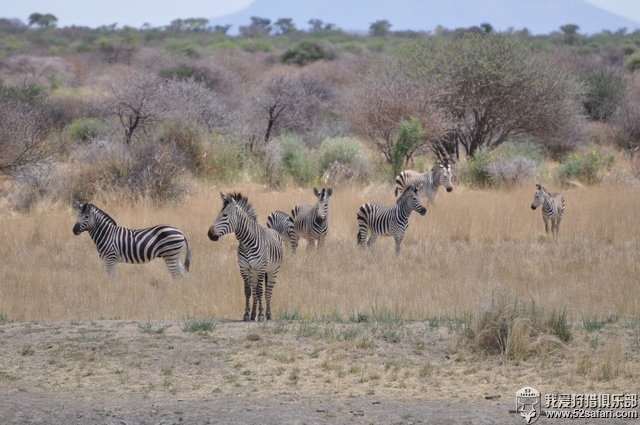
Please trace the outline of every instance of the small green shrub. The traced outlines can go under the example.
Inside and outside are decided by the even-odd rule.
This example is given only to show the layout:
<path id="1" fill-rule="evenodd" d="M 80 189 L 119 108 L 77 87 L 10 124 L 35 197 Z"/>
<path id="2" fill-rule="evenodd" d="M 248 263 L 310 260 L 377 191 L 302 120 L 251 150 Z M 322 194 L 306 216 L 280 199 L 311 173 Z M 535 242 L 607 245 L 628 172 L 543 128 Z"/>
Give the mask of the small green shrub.
<path id="1" fill-rule="evenodd" d="M 640 52 L 636 52 L 629 55 L 625 58 L 625 66 L 628 70 L 633 71 L 639 69 L 640 69 Z"/>
<path id="2" fill-rule="evenodd" d="M 473 187 L 511 187 L 535 177 L 542 161 L 542 154 L 539 148 L 533 144 L 526 141 L 506 142 L 491 150 L 484 149 L 477 152 L 475 157 L 471 158 L 460 167 L 459 176 L 462 182 Z"/>
<path id="3" fill-rule="evenodd" d="M 183 55 L 190 58 L 195 59 L 201 57 L 199 46 L 192 40 L 184 39 L 168 39 L 166 42 L 166 49 L 171 52 Z"/>
<path id="4" fill-rule="evenodd" d="M 363 182 L 369 179 L 371 172 L 371 167 L 363 153 L 361 145 L 356 139 L 341 137 L 325 139 L 318 148 L 320 173 L 324 181 L 333 183 L 346 184 L 353 181 L 359 182 Z"/>
<path id="5" fill-rule="evenodd" d="M 100 120 L 96 118 L 81 118 L 73 121 L 67 128 L 69 136 L 74 139 L 83 141 L 87 141 L 95 139 L 106 131 L 107 126 Z"/>
<path id="6" fill-rule="evenodd" d="M 561 180 L 577 180 L 586 184 L 593 184 L 601 182 L 605 174 L 614 164 L 614 159 L 612 155 L 607 153 L 602 153 L 594 150 L 583 152 L 574 152 L 567 155 L 562 158 L 561 163 L 557 170 L 557 177 Z"/>
<path id="7" fill-rule="evenodd" d="M 304 40 L 294 47 L 285 51 L 280 58 L 280 62 L 287 64 L 293 64 L 301 66 L 306 65 L 315 61 L 331 58 L 324 48 L 319 42 Z"/>

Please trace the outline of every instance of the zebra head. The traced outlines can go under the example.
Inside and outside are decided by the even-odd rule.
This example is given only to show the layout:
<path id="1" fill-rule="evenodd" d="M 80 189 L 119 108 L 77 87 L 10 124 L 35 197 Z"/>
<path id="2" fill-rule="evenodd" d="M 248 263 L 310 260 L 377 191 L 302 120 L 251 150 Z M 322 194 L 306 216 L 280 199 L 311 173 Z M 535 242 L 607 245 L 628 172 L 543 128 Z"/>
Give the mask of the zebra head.
<path id="1" fill-rule="evenodd" d="M 95 223 L 95 216 L 93 213 L 93 208 L 92 204 L 88 203 L 81 204 L 83 203 L 76 202 L 75 206 L 79 211 L 75 224 L 72 230 L 74 235 L 78 235 L 84 231 L 86 231 L 94 227 Z"/>
<path id="2" fill-rule="evenodd" d="M 538 207 L 543 204 L 546 196 L 546 189 L 542 186 L 540 184 L 536 184 L 536 193 L 535 193 L 533 201 L 531 205 L 531 209 L 534 210 Z"/>
<path id="3" fill-rule="evenodd" d="M 419 192 L 422 188 L 422 184 L 417 185 L 413 185 L 413 184 L 406 188 L 405 192 L 398 198 L 397 203 L 399 205 L 405 203 L 411 211 L 415 211 L 424 216 L 427 211 L 426 207 L 423 205 L 420 199 Z"/>
<path id="4" fill-rule="evenodd" d="M 320 222 L 326 220 L 328 214 L 329 202 L 329 198 L 332 194 L 332 188 L 324 188 L 320 191 L 314 187 L 313 190 L 314 194 L 318 199 L 316 213 L 316 221 Z"/>
<path id="5" fill-rule="evenodd" d="M 248 219 L 256 221 L 257 219 L 256 213 L 246 197 L 239 193 L 235 193 L 225 194 L 221 192 L 220 195 L 223 202 L 222 208 L 215 220 L 208 230 L 208 236 L 212 241 L 216 241 L 221 237 L 229 233 L 234 233 L 239 223 L 239 216 L 242 214 L 246 215 Z"/>
<path id="6" fill-rule="evenodd" d="M 432 171 L 432 181 L 436 182 L 441 185 L 445 188 L 447 192 L 452 192 L 453 188 L 451 181 L 451 165 L 447 163 L 438 163 Z"/>

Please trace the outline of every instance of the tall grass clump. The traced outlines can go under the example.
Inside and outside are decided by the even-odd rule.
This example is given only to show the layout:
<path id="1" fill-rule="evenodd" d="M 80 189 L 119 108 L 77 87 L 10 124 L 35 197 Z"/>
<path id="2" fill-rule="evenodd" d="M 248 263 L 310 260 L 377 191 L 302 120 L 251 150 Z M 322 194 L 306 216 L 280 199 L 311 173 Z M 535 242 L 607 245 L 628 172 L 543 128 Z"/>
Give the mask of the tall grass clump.
<path id="1" fill-rule="evenodd" d="M 498 295 L 491 300 L 491 304 L 471 320 L 471 324 L 464 331 L 465 338 L 473 350 L 489 355 L 499 355 L 511 360 L 521 360 L 538 351 L 543 341 L 548 341 L 554 345 L 553 338 L 557 338 L 555 345 L 558 341 L 567 342 L 571 339 L 571 328 L 564 308 L 559 312 L 554 310 L 547 319 L 543 310 L 538 307 L 534 301 L 524 303 L 517 299 L 511 299 Z"/>
<path id="2" fill-rule="evenodd" d="M 576 180 L 582 183 L 589 184 L 595 184 L 601 182 L 605 174 L 614 165 L 614 158 L 611 154 L 601 152 L 594 149 L 587 151 L 573 152 L 563 157 L 557 171 L 557 176 L 561 181 Z"/>

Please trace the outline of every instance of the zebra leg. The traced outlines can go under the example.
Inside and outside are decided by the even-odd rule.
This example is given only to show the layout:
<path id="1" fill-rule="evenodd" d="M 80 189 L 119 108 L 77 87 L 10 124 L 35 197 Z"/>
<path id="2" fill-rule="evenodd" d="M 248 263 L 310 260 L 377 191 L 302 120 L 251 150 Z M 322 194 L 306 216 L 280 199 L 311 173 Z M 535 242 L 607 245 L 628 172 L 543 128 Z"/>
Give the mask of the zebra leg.
<path id="1" fill-rule="evenodd" d="M 113 261 L 111 261 L 105 260 L 105 265 L 108 277 L 112 281 L 116 279 L 116 266 L 117 262 Z"/>
<path id="2" fill-rule="evenodd" d="M 325 240 L 325 238 L 324 236 L 320 236 L 317 240 L 317 244 L 316 248 L 319 250 L 323 248 Z"/>
<path id="3" fill-rule="evenodd" d="M 249 316 L 250 307 L 251 287 L 250 276 L 247 274 L 243 273 L 242 276 L 244 284 L 245 302 L 245 312 L 243 316 L 243 321 L 250 321 L 250 314 Z"/>
<path id="4" fill-rule="evenodd" d="M 256 300 L 258 307 L 258 315 L 257 317 L 258 321 L 264 321 L 263 306 L 262 300 L 263 290 L 263 282 L 266 278 L 266 274 L 263 276 L 259 274 L 255 289 L 253 302 L 252 319 L 253 320 L 255 319 L 256 305 Z"/>
<path id="5" fill-rule="evenodd" d="M 262 314 L 262 283 L 264 279 L 264 273 L 258 273 L 251 287 L 253 295 L 252 306 L 250 320 L 254 321 L 256 318 L 257 309 L 259 300 L 260 304 L 260 314 Z"/>
<path id="6" fill-rule="evenodd" d="M 545 227 L 545 231 L 547 235 L 549 232 L 549 219 L 545 216 L 543 214 L 543 219 Z"/>
<path id="7" fill-rule="evenodd" d="M 377 239 L 378 237 L 378 235 L 374 233 L 371 233 L 371 235 L 367 243 L 367 247 L 371 248 L 371 247 Z"/>
<path id="8" fill-rule="evenodd" d="M 168 269 L 173 279 L 181 278 L 185 276 L 185 271 L 183 266 L 178 255 L 174 257 L 165 257 L 163 258 Z"/>
<path id="9" fill-rule="evenodd" d="M 401 249 L 401 244 L 403 240 L 404 235 L 403 233 L 399 233 L 394 236 L 395 244 L 395 250 L 397 257 L 400 253 Z"/>
<path id="10" fill-rule="evenodd" d="M 274 285 L 275 285 L 277 275 L 277 271 L 266 274 L 265 283 L 265 293 L 266 315 L 266 320 L 271 320 L 271 297 Z"/>
<path id="11" fill-rule="evenodd" d="M 363 249 L 365 246 L 366 239 L 367 237 L 367 228 L 365 224 L 360 222 L 359 223 L 359 229 L 357 235 L 357 245 L 361 246 Z"/>

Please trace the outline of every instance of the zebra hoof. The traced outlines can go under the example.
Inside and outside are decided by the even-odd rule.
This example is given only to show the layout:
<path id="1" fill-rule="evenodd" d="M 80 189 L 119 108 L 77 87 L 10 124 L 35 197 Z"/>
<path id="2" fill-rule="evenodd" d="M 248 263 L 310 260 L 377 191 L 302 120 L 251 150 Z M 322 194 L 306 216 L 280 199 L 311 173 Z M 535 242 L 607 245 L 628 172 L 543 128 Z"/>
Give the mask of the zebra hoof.
<path id="1" fill-rule="evenodd" d="M 249 314 L 244 314 L 243 319 L 244 322 L 246 322 L 250 320 L 250 318 Z"/>
<path id="2" fill-rule="evenodd" d="M 261 322 L 265 320 L 264 315 L 259 315 L 258 317 L 258 321 Z"/>

